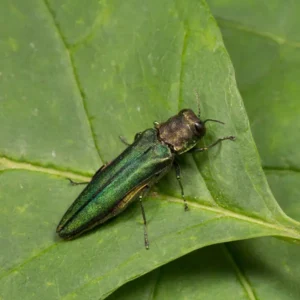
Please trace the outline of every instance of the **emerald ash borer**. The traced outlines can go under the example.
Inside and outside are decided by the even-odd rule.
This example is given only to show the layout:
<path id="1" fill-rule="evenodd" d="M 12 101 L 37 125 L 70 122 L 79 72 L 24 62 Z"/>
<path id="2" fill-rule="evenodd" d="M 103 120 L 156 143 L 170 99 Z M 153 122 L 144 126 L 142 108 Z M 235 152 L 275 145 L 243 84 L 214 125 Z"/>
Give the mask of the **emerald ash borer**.
<path id="1" fill-rule="evenodd" d="M 206 129 L 205 124 L 209 121 L 223 123 L 217 120 L 212 119 L 200 120 L 200 111 L 198 116 L 190 109 L 183 109 L 176 115 L 168 119 L 166 122 L 160 123 L 155 122 L 154 127 L 136 134 L 133 143 L 129 144 L 124 141 L 128 146 L 119 156 L 109 163 L 102 166 L 95 174 L 85 188 L 66 212 L 62 218 L 57 228 L 57 232 L 60 237 L 66 239 L 72 239 L 119 214 L 131 203 L 135 200 L 139 200 L 144 224 L 144 240 L 146 249 L 149 248 L 146 217 L 143 205 L 142 200 L 152 186 L 171 169 L 174 164 L 178 182 L 181 190 L 185 210 L 188 210 L 188 206 L 184 196 L 183 188 L 180 177 L 180 169 L 179 164 L 175 161 L 177 156 L 187 152 L 203 152 L 225 140 L 234 140 L 236 137 L 230 136 L 217 139 L 215 142 L 206 147 L 200 148 L 195 148 L 196 144 L 206 133 Z"/>

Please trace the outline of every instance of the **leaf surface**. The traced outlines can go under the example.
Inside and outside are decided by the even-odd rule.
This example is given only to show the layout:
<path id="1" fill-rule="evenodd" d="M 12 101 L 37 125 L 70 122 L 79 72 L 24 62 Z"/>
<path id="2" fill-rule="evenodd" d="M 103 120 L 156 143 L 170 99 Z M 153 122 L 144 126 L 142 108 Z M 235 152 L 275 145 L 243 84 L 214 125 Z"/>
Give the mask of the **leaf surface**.
<path id="1" fill-rule="evenodd" d="M 297 68 L 300 60 L 296 37 L 291 35 L 292 28 L 299 28 L 298 16 L 300 8 L 296 2 L 274 1 L 268 3 L 259 1 L 211 1 L 209 3 L 221 27 L 225 43 L 237 71 L 237 81 L 245 103 L 256 142 L 261 155 L 268 181 L 276 198 L 287 214 L 295 219 L 300 220 L 299 189 L 299 160 L 297 148 L 299 142 L 299 102 L 300 92 L 297 88 L 299 80 Z M 276 238 L 259 238 L 211 246 L 194 252 L 164 266 L 136 280 L 125 285 L 108 298 L 109 300 L 126 299 L 223 299 L 244 299 L 279 299 L 288 300 L 300 298 L 299 278 L 300 263 L 299 246 Z"/>
<path id="2" fill-rule="evenodd" d="M 271 194 L 261 168 L 242 101 L 237 90 L 232 66 L 224 46 L 217 26 L 204 2 L 194 1 L 154 1 L 148 4 L 137 1 L 91 1 L 85 4 L 81 1 L 47 1 L 43 2 L 1 1 L 1 50 L 4 54 L 1 60 L 1 100 L 0 104 L 2 136 L 0 141 L 1 165 L 1 246 L 0 290 L 2 298 L 47 299 L 98 299 L 104 297 L 126 282 L 201 247 L 222 242 L 268 235 L 276 235 L 296 239 L 300 237 L 299 223 L 288 218 L 281 210 Z M 65 178 L 82 179 L 96 171 L 103 163 L 112 159 L 124 149 L 117 136 L 122 135 L 131 141 L 135 133 L 152 126 L 153 121 L 164 121 L 184 107 L 197 108 L 193 89 L 200 92 L 202 117 L 221 119 L 226 125 L 211 124 L 203 143 L 208 144 L 220 136 L 232 134 L 238 137 L 235 143 L 227 142 L 205 154 L 181 158 L 183 182 L 191 211 L 185 213 L 177 184 L 172 173 L 164 179 L 153 194 L 145 202 L 151 251 L 145 251 L 143 244 L 143 232 L 139 207 L 135 204 L 120 216 L 91 233 L 71 242 L 63 242 L 55 236 L 55 228 L 62 215 L 80 191 L 80 187 L 70 188 Z"/>

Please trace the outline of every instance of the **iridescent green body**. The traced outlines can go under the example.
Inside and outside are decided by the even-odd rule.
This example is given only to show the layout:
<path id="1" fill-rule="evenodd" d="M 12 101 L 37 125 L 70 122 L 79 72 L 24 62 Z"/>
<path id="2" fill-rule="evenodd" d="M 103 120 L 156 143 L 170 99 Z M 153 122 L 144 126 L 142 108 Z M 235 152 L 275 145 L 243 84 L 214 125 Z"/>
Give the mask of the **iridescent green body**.
<path id="1" fill-rule="evenodd" d="M 135 142 L 131 145 L 113 161 L 96 173 L 92 180 L 66 212 L 61 221 L 58 227 L 59 235 L 64 238 L 73 238 L 85 231 L 113 217 L 121 212 L 132 202 L 144 185 L 152 186 L 158 178 L 166 173 L 172 165 L 174 155 L 167 145 L 163 145 L 158 141 L 156 129 L 148 129 L 136 137 Z M 127 195 L 131 195 L 130 199 L 126 198 Z"/>
<path id="2" fill-rule="evenodd" d="M 145 245 L 148 249 L 148 239 L 146 229 L 146 219 L 142 202 L 142 197 L 163 175 L 167 173 L 172 166 L 176 155 L 189 151 L 204 151 L 225 139 L 234 139 L 234 137 L 226 137 L 218 140 L 213 144 L 205 148 L 194 148 L 198 141 L 204 136 L 206 131 L 205 126 L 206 121 L 217 121 L 209 119 L 203 122 L 189 109 L 185 109 L 161 124 L 155 123 L 155 128 L 148 129 L 136 135 L 134 142 L 125 149 L 116 159 L 100 168 L 93 177 L 91 181 L 73 203 L 63 216 L 57 228 L 57 232 L 61 238 L 71 239 L 121 213 L 130 203 L 139 197 L 141 205 L 145 228 Z M 180 169 L 176 163 L 176 173 L 182 192 L 182 196 L 185 201 L 184 196 L 183 189 L 180 180 Z M 186 201 L 185 208 L 187 209 Z"/>

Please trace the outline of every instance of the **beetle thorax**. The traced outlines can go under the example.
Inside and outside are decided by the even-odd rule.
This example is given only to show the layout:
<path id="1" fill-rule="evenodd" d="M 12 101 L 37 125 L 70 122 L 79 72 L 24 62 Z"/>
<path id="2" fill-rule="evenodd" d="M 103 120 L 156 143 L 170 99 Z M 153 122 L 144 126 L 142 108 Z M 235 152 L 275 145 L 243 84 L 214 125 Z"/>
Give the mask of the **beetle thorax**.
<path id="1" fill-rule="evenodd" d="M 205 129 L 204 125 L 200 136 L 195 127 L 195 124 L 203 124 L 191 109 L 184 109 L 174 116 L 170 118 L 165 122 L 158 125 L 156 127 L 158 131 L 158 136 L 159 140 L 168 145 L 169 145 L 173 152 L 180 154 L 185 152 L 189 150 L 195 146 L 199 140 L 205 133 Z"/>

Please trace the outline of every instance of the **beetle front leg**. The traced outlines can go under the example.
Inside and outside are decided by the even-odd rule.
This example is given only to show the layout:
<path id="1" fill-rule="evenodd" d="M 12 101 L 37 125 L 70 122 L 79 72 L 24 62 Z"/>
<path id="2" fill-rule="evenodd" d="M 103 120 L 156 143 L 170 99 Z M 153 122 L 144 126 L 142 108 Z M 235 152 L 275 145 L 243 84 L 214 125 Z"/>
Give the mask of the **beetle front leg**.
<path id="1" fill-rule="evenodd" d="M 189 152 L 201 152 L 206 151 L 211 148 L 223 141 L 225 140 L 229 140 L 234 141 L 236 138 L 233 136 L 226 136 L 228 137 L 219 138 L 218 140 L 211 144 L 206 147 L 200 148 L 195 148 L 190 150 Z"/>

